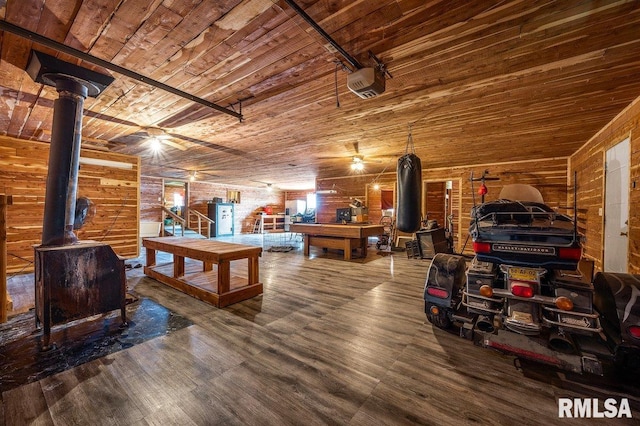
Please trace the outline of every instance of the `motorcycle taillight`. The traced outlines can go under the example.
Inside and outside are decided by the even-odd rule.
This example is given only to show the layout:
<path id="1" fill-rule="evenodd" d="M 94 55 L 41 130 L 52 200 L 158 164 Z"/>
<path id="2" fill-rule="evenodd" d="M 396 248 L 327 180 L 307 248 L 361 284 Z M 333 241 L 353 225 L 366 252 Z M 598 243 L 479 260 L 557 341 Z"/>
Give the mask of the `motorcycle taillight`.
<path id="1" fill-rule="evenodd" d="M 558 255 L 560 259 L 569 260 L 580 260 L 582 255 L 582 249 L 578 247 L 579 248 L 572 248 L 568 247 L 570 248 L 559 248 Z"/>
<path id="2" fill-rule="evenodd" d="M 633 325 L 629 327 L 629 333 L 633 338 L 640 339 L 640 326 Z"/>
<path id="3" fill-rule="evenodd" d="M 428 287 L 427 290 L 427 294 L 435 297 L 445 299 L 449 297 L 449 292 L 446 290 L 441 288 L 435 287 Z"/>
<path id="4" fill-rule="evenodd" d="M 530 284 L 526 282 L 516 281 L 511 281 L 510 286 L 511 284 L 511 290 L 512 294 L 518 297 L 529 298 L 534 297 L 534 288 Z"/>
<path id="5" fill-rule="evenodd" d="M 482 242 L 473 242 L 473 249 L 475 253 L 490 253 L 491 251 L 491 245 L 490 243 Z"/>

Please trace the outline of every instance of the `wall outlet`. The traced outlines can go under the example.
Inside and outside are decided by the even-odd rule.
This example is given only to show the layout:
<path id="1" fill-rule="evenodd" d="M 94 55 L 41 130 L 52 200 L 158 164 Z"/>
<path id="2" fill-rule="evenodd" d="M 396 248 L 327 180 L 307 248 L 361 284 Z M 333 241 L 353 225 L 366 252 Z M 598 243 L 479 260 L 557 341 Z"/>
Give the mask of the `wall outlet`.
<path id="1" fill-rule="evenodd" d="M 603 209 L 601 208 L 598 209 L 598 214 L 599 216 L 603 216 Z"/>

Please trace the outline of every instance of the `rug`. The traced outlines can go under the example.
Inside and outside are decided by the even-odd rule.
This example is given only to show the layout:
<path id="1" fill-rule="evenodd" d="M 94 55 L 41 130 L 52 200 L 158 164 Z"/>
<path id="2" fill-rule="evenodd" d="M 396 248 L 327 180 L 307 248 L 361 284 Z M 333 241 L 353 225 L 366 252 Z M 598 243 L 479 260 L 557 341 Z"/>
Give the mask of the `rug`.
<path id="1" fill-rule="evenodd" d="M 295 247 L 291 246 L 272 246 L 266 251 L 273 252 L 287 252 L 291 251 L 295 249 Z"/>
<path id="2" fill-rule="evenodd" d="M 0 326 L 0 393 L 41 379 L 141 343 L 156 337 L 168 334 L 193 324 L 190 320 L 147 298 L 141 298 L 126 306 L 128 326 L 122 327 L 119 309 L 108 314 L 96 316 L 52 328 L 51 341 L 55 346 L 51 350 L 41 351 L 43 337 L 42 331 L 35 328 L 35 318 L 33 310 L 16 316 Z"/>

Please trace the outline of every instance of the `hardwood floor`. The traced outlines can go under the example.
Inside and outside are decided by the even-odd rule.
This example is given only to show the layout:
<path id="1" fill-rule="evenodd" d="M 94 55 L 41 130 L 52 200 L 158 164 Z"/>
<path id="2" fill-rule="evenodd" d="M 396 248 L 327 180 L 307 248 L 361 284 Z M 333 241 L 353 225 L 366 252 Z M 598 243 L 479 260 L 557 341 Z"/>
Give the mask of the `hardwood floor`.
<path id="1" fill-rule="evenodd" d="M 640 415 L 639 390 L 538 368 L 522 371 L 514 368 L 513 358 L 480 347 L 428 324 L 424 316 L 422 294 L 428 260 L 408 259 L 403 252 L 381 255 L 372 248 L 366 259 L 342 260 L 342 253 L 312 248 L 310 258 L 303 257 L 300 243 L 290 252 L 264 252 L 259 262 L 264 295 L 219 309 L 172 289 L 144 276 L 140 267 L 127 271 L 129 288 L 192 320 L 194 325 L 16 389 L 3 393 L 0 414 L 6 425 L 209 425 L 213 424 L 296 425 L 346 424 L 357 425 L 435 424 L 564 424 L 566 420 L 558 418 L 558 397 L 627 397 L 632 405 L 634 420 L 616 419 L 614 424 L 632 424 Z M 261 244 L 260 236 L 241 236 L 237 242 Z M 592 420 L 588 424 L 605 424 L 606 420 Z"/>

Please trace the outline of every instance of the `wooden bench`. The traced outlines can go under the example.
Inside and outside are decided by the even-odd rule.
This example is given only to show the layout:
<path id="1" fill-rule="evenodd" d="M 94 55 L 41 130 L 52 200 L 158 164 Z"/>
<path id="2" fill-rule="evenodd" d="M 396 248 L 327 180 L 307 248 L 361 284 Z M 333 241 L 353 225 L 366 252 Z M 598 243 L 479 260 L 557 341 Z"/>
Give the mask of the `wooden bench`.
<path id="1" fill-rule="evenodd" d="M 158 238 L 145 238 L 142 245 L 146 248 L 147 258 L 144 273 L 150 277 L 192 296 L 218 307 L 223 307 L 258 295 L 263 292 L 263 285 L 259 280 L 259 257 L 263 251 L 261 247 L 207 240 L 178 237 L 160 237 Z M 247 259 L 247 277 L 231 276 L 231 261 Z M 156 250 L 173 254 L 173 264 L 156 265 Z M 202 268 L 196 271 L 186 271 L 185 266 L 185 258 L 193 259 L 202 261 Z"/>

